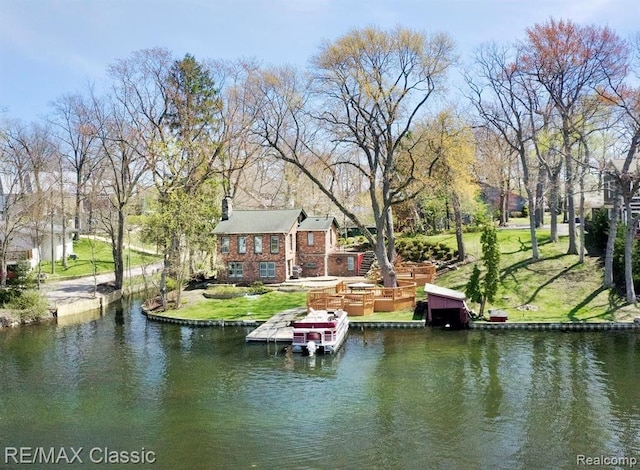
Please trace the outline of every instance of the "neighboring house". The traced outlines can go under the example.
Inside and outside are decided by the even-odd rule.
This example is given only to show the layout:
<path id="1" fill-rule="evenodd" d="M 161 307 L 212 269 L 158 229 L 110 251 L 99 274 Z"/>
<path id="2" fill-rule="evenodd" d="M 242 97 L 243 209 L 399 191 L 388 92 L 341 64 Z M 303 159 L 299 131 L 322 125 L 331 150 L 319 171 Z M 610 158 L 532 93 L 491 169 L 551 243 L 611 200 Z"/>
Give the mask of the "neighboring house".
<path id="1" fill-rule="evenodd" d="M 13 236 L 7 255 L 7 262 L 9 265 L 18 263 L 20 261 L 26 261 L 30 263 L 31 268 L 35 268 L 40 261 L 49 261 L 53 258 L 56 261 L 61 261 L 63 254 L 63 244 L 66 244 L 66 254 L 70 256 L 73 252 L 73 230 L 67 230 L 66 238 L 63 242 L 63 229 L 59 226 L 54 226 L 52 230 L 50 229 L 40 237 L 42 239 L 39 244 L 32 235 L 29 230 L 23 229 Z"/>
<path id="2" fill-rule="evenodd" d="M 337 249 L 338 225 L 334 217 L 310 217 L 301 209 L 269 210 L 231 210 L 227 200 L 223 205 L 223 218 L 213 231 L 217 239 L 218 257 L 226 269 L 218 275 L 219 279 L 226 282 L 248 284 L 257 281 L 265 283 L 279 283 L 298 276 L 323 276 L 329 274 L 329 256 Z"/>
<path id="3" fill-rule="evenodd" d="M 626 220 L 625 208 L 623 207 L 622 198 L 616 190 L 617 181 L 614 175 L 621 173 L 624 165 L 624 160 L 620 159 L 616 159 L 609 163 L 607 169 L 603 174 L 603 183 L 602 181 L 604 207 L 610 210 L 614 207 L 615 198 L 617 197 L 621 199 L 620 207 L 620 211 L 619 215 L 622 220 Z M 630 204 L 631 215 L 634 217 L 640 216 L 640 194 L 636 193 L 631 199 Z M 640 161 L 636 160 L 629 168 L 629 172 L 636 173 L 640 170 Z M 630 180 L 629 185 L 634 184 Z"/>
<path id="4" fill-rule="evenodd" d="M 18 173 L 4 170 L 0 172 L 0 240 L 4 235 L 5 230 L 10 238 L 10 242 L 6 253 L 7 263 L 13 265 L 20 261 L 28 261 L 32 269 L 42 260 L 48 261 L 52 259 L 58 261 L 62 259 L 64 244 L 68 255 L 73 254 L 73 243 L 72 239 L 75 232 L 69 223 L 65 240 L 63 240 L 63 232 L 62 227 L 43 220 L 34 221 L 34 216 L 29 213 L 35 200 L 36 188 L 40 187 L 42 191 L 40 198 L 47 201 L 47 209 L 53 210 L 57 201 L 51 197 L 58 191 L 60 184 L 55 174 L 46 172 L 39 172 L 38 179 L 39 185 L 36 185 L 36 175 L 30 172 Z M 65 183 L 63 187 L 67 199 L 71 198 L 73 194 L 69 185 Z M 36 237 L 34 231 L 30 227 L 40 223 L 40 235 Z"/>
<path id="5" fill-rule="evenodd" d="M 484 183 L 481 186 L 481 199 L 486 203 L 495 208 L 499 208 L 501 199 L 501 189 Z M 525 206 L 526 206 L 527 200 L 518 194 L 512 191 L 508 191 L 508 207 L 507 209 L 509 213 L 516 211 L 517 212 L 522 212 Z"/>

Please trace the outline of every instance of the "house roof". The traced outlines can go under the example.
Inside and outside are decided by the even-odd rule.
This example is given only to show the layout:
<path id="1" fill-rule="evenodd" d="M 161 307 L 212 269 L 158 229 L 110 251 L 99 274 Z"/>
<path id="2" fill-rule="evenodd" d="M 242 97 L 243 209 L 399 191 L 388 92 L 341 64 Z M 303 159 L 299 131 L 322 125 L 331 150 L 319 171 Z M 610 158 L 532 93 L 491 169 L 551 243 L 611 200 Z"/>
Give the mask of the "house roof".
<path id="1" fill-rule="evenodd" d="M 283 210 L 234 210 L 231 214 L 228 220 L 220 221 L 213 231 L 214 234 L 238 234 L 261 233 L 288 233 L 294 225 L 306 217 L 305 212 L 301 209 L 287 209 Z"/>
<path id="2" fill-rule="evenodd" d="M 301 222 L 299 226 L 299 230 L 304 231 L 325 231 L 331 228 L 332 225 L 334 225 L 338 228 L 339 226 L 336 219 L 334 217 L 326 216 L 309 216 Z"/>

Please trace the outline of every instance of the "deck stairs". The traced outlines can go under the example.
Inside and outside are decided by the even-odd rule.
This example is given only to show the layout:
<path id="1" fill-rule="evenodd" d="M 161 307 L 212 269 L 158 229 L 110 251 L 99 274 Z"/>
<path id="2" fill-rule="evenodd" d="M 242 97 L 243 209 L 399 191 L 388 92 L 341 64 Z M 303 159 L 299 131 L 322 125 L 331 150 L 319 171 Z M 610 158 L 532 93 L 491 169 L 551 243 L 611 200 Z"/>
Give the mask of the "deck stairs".
<path id="1" fill-rule="evenodd" d="M 366 275 L 369 271 L 373 262 L 375 261 L 376 257 L 375 258 L 375 253 L 372 251 L 365 251 L 364 254 L 363 260 L 360 267 L 360 275 Z"/>

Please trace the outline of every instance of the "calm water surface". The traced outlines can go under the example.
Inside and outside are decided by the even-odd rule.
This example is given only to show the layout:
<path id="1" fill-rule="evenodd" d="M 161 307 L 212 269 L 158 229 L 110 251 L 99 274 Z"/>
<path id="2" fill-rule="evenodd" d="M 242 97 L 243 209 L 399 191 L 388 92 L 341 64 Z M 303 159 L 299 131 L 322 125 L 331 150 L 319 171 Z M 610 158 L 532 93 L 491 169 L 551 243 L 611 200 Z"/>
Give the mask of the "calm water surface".
<path id="1" fill-rule="evenodd" d="M 0 332 L 0 468 L 28 468 L 5 461 L 7 447 L 83 447 L 83 464 L 66 467 L 101 468 L 89 461 L 89 449 L 96 447 L 119 451 L 154 451 L 157 463 L 122 468 L 194 469 L 217 468 L 256 468 L 513 469 L 577 468 L 577 456 L 640 458 L 640 344 L 637 333 L 623 332 L 578 333 L 411 330 L 350 331 L 347 342 L 338 355 L 312 358 L 286 355 L 273 345 L 244 343 L 249 330 L 241 328 L 191 328 L 146 322 L 135 302 L 121 312 L 65 325 L 44 325 Z"/>

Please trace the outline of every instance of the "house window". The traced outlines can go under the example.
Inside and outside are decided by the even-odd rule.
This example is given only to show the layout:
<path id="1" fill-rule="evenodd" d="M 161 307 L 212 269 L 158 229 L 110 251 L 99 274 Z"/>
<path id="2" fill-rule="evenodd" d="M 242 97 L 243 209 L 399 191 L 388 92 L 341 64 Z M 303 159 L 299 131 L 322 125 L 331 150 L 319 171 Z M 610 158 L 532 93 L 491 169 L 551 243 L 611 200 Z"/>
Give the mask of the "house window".
<path id="1" fill-rule="evenodd" d="M 246 237 L 244 236 L 239 236 L 238 239 L 238 253 L 241 254 L 245 254 L 246 252 Z"/>
<path id="2" fill-rule="evenodd" d="M 350 271 L 354 271 L 355 269 L 355 257 L 351 256 L 348 256 L 347 259 L 347 270 Z"/>
<path id="3" fill-rule="evenodd" d="M 313 246 L 314 244 L 314 233 L 312 232 L 308 232 L 307 235 L 307 245 L 309 246 Z"/>
<path id="4" fill-rule="evenodd" d="M 242 278 L 243 276 L 243 263 L 239 262 L 232 262 L 228 263 L 228 277 L 231 278 Z"/>
<path id="5" fill-rule="evenodd" d="M 275 278 L 275 263 L 273 262 L 260 262 L 259 266 L 260 272 L 260 277 L 263 278 Z"/>
<path id="6" fill-rule="evenodd" d="M 254 239 L 254 252 L 255 254 L 259 254 L 263 253 L 263 246 L 262 244 L 263 240 L 262 236 L 255 236 Z"/>
<path id="7" fill-rule="evenodd" d="M 279 236 L 275 235 L 270 237 L 270 252 L 273 253 L 279 253 Z"/>
<path id="8" fill-rule="evenodd" d="M 293 239 L 293 234 L 290 233 L 289 236 L 289 249 L 292 250 L 293 250 L 294 246 Z"/>
<path id="9" fill-rule="evenodd" d="M 221 253 L 229 253 L 229 249 L 230 241 L 229 237 L 228 237 L 224 236 L 226 237 L 221 237 Z"/>

